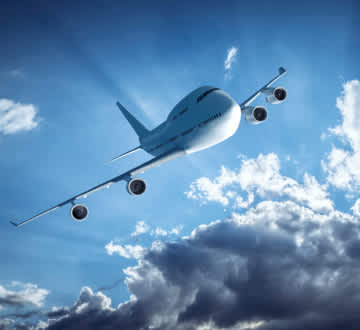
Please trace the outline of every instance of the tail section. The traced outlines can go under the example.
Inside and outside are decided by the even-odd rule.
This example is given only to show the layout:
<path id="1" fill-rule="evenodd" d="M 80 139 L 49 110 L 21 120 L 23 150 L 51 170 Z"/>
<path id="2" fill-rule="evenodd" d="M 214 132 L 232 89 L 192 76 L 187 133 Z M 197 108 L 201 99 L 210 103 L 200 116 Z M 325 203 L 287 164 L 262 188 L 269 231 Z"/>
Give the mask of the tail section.
<path id="1" fill-rule="evenodd" d="M 135 117 L 126 110 L 124 106 L 123 106 L 118 102 L 116 103 L 118 107 L 130 124 L 135 131 L 139 138 L 143 137 L 145 135 L 149 132 Z"/>

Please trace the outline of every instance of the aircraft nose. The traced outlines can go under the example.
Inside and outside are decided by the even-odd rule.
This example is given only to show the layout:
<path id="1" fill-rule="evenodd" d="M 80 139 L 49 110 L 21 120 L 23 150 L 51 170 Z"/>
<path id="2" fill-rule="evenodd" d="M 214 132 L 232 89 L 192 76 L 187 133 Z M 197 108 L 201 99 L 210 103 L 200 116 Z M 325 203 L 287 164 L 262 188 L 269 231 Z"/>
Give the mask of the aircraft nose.
<path id="1" fill-rule="evenodd" d="M 239 104 L 233 99 L 229 96 L 228 96 L 224 113 L 226 120 L 227 124 L 227 129 L 229 133 L 230 136 L 234 134 L 236 132 L 241 120 L 241 110 Z"/>

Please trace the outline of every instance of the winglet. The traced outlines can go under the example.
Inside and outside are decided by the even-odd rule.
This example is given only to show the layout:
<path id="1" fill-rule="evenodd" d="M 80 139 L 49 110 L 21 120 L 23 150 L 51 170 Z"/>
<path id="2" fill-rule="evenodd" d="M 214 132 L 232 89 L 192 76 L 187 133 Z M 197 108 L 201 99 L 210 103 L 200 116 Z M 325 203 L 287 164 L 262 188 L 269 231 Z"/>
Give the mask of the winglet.
<path id="1" fill-rule="evenodd" d="M 13 226 L 18 227 L 18 224 L 14 223 L 16 222 L 11 221 L 10 222 Z"/>

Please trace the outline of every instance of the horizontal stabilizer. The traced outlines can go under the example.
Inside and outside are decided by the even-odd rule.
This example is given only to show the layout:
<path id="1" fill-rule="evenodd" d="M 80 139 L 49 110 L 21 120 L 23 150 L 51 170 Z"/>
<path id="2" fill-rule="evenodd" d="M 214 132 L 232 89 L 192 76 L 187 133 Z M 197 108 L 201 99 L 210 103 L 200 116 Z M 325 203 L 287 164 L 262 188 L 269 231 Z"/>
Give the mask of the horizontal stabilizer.
<path id="1" fill-rule="evenodd" d="M 135 152 L 141 150 L 141 149 L 140 145 L 139 147 L 137 147 L 131 150 L 117 156 L 110 160 L 109 163 L 119 159 Z"/>

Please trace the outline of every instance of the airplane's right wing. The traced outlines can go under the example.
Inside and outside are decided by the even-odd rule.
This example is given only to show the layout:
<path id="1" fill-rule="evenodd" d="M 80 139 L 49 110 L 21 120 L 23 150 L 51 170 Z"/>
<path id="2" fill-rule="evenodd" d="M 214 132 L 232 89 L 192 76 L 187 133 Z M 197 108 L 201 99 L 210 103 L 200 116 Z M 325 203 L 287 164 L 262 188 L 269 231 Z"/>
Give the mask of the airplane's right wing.
<path id="1" fill-rule="evenodd" d="M 55 210 L 63 206 L 71 203 L 74 204 L 78 200 L 86 197 L 92 193 L 105 188 L 109 188 L 111 185 L 120 181 L 127 181 L 133 176 L 151 168 L 156 167 L 170 160 L 183 156 L 185 153 L 185 151 L 181 149 L 174 149 L 174 150 L 167 152 L 152 159 L 122 174 L 104 182 L 77 195 L 74 196 L 50 208 L 39 213 L 34 216 L 19 223 L 17 223 L 10 221 L 14 226 L 19 227 L 23 225 Z"/>

